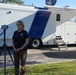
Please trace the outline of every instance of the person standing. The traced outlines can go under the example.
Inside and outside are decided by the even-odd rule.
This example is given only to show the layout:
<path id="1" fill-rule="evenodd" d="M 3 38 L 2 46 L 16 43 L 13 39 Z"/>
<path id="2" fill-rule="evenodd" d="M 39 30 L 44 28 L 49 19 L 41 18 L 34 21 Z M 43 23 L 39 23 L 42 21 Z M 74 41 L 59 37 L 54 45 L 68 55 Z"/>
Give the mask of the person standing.
<path id="1" fill-rule="evenodd" d="M 14 57 L 15 71 L 15 75 L 19 75 L 19 59 L 21 62 L 21 71 L 20 75 L 24 75 L 26 70 L 26 65 L 27 51 L 28 38 L 28 34 L 26 30 L 24 30 L 24 25 L 23 21 L 19 20 L 18 22 L 17 20 L 17 29 L 14 33 L 12 39 L 12 44 L 14 51 Z"/>

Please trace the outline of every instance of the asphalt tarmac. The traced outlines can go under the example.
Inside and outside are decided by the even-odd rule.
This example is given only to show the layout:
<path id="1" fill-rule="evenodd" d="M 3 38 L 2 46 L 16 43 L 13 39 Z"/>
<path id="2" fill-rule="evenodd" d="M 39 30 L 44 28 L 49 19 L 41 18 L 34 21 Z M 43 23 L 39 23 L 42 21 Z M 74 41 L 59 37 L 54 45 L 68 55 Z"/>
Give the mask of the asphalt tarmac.
<path id="1" fill-rule="evenodd" d="M 27 66 L 40 64 L 44 64 L 55 63 L 61 62 L 70 61 L 76 60 L 76 47 L 68 47 L 68 50 L 61 50 L 60 52 L 58 48 L 44 47 L 45 48 L 37 49 L 28 49 L 28 53 L 26 63 Z M 6 67 L 14 67 L 13 63 L 7 50 L 5 51 L 7 51 L 6 54 Z M 4 51 L 3 51 L 0 57 L 0 68 L 3 68 L 4 66 Z M 11 51 L 11 55 L 13 56 L 13 50 L 12 49 L 8 49 Z"/>

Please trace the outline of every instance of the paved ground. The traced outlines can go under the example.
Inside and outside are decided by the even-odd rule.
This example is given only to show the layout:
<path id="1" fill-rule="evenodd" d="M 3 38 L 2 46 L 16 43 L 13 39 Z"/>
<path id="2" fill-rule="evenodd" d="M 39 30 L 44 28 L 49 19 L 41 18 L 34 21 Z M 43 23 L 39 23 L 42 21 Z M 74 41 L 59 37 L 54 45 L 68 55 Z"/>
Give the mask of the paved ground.
<path id="1" fill-rule="evenodd" d="M 54 48 L 46 47 L 47 48 L 35 49 L 28 49 L 28 53 L 27 60 L 26 64 L 28 65 L 41 64 L 50 63 L 54 63 L 66 61 L 71 61 L 76 59 L 76 47 L 69 47 L 68 50 L 65 50 L 59 51 L 58 48 Z M 6 54 L 7 57 L 6 58 L 7 62 L 6 60 L 7 66 L 8 67 L 12 66 L 11 67 L 14 65 L 13 64 L 7 51 L 7 55 Z M 0 57 L 0 68 L 4 67 L 4 55 L 2 52 L 2 55 Z M 12 54 L 13 54 L 11 49 L 10 49 Z"/>

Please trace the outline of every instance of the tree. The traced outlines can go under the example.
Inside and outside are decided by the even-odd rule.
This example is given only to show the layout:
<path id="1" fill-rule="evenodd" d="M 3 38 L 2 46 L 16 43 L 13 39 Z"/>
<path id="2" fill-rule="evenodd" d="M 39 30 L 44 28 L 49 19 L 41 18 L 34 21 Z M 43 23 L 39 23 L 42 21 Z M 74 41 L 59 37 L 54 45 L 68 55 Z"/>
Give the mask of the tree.
<path id="1" fill-rule="evenodd" d="M 10 2 L 22 5 L 24 2 L 21 0 L 2 0 L 2 3 Z"/>

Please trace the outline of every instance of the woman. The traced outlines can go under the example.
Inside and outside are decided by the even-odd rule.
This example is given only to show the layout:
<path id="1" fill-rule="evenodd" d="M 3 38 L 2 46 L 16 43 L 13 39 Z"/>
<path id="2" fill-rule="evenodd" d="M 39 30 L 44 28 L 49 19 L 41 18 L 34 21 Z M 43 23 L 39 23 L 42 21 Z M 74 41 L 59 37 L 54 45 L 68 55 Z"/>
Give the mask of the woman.
<path id="1" fill-rule="evenodd" d="M 18 21 L 17 24 L 17 29 L 14 33 L 12 39 L 12 44 L 14 51 L 14 55 L 15 69 L 15 75 L 19 75 L 19 59 L 21 60 L 21 74 L 20 75 L 24 75 L 24 74 L 26 70 L 26 64 L 25 66 L 27 55 L 27 48 L 28 40 L 28 36 L 27 31 L 24 30 L 24 23 L 22 21 Z"/>

